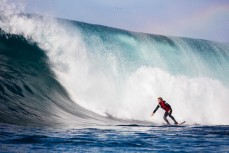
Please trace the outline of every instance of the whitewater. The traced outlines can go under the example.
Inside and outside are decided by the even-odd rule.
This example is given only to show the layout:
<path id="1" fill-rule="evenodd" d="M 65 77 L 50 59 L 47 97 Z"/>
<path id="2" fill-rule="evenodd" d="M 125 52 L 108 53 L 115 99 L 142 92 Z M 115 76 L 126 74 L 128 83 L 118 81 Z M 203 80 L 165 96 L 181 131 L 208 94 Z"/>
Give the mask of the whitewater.
<path id="1" fill-rule="evenodd" d="M 210 151 L 197 145 L 201 136 L 210 134 L 209 140 L 203 140 L 203 144 L 214 144 L 214 139 L 219 137 L 218 146 L 222 146 L 220 151 L 229 151 L 227 138 L 229 121 L 229 101 L 229 44 L 205 40 L 139 33 L 98 25 L 32 14 L 23 14 L 23 8 L 13 5 L 9 5 L 6 0 L 3 0 L 0 9 L 1 14 L 0 19 L 0 103 L 0 126 L 2 136 L 0 149 L 12 152 L 20 144 L 41 144 L 37 151 L 46 151 L 46 143 L 53 144 L 51 151 L 62 151 L 75 152 L 74 147 L 76 143 L 81 152 L 85 151 L 84 145 L 88 145 L 91 151 L 109 151 L 113 152 L 112 146 L 116 144 L 118 148 L 124 151 L 165 151 L 167 150 L 155 150 L 151 148 L 152 143 L 156 146 L 161 145 L 154 142 L 154 138 L 163 145 L 169 143 L 164 139 L 173 139 L 176 143 L 180 143 L 179 137 L 174 139 L 172 133 L 178 136 L 182 134 L 182 138 L 193 137 L 191 144 L 203 151 Z M 159 110 L 153 118 L 150 116 L 157 104 L 157 97 L 162 97 L 173 107 L 173 115 L 178 122 L 187 121 L 185 127 L 173 127 L 169 130 L 164 124 L 163 111 Z M 63 146 L 55 150 L 55 143 L 67 144 L 71 138 L 68 148 Z M 189 150 L 186 143 L 182 147 L 178 146 L 176 151 Z M 24 134 L 18 135 L 18 128 Z M 101 146 L 106 146 L 104 150 L 99 150 Z M 30 148 L 23 146 L 30 152 Z M 212 149 L 218 150 L 216 145 Z M 138 144 L 145 146 L 139 148 Z M 132 142 L 126 143 L 125 139 Z M 125 150 L 124 146 L 130 149 Z M 7 133 L 8 129 L 12 132 Z"/>

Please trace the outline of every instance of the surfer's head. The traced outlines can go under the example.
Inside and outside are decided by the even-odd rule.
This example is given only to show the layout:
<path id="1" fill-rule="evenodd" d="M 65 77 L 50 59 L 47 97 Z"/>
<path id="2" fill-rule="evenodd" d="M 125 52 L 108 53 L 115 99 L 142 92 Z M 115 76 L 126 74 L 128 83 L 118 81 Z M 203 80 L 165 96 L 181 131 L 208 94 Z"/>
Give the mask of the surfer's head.
<path id="1" fill-rule="evenodd" d="M 158 103 L 159 103 L 163 101 L 162 97 L 158 97 Z"/>

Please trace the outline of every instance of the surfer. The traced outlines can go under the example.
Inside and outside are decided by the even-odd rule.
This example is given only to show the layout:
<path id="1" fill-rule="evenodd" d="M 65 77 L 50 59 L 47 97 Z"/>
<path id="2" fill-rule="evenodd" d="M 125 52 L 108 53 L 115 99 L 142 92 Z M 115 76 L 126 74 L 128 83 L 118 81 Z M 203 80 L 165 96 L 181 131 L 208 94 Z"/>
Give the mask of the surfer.
<path id="1" fill-rule="evenodd" d="M 164 119 L 169 126 L 170 124 L 168 120 L 167 121 L 167 116 L 169 116 L 174 122 L 174 124 L 178 124 L 178 123 L 172 115 L 172 109 L 170 105 L 160 97 L 158 99 L 158 105 L 157 106 L 151 115 L 152 117 L 158 109 L 160 107 L 165 110 Z"/>

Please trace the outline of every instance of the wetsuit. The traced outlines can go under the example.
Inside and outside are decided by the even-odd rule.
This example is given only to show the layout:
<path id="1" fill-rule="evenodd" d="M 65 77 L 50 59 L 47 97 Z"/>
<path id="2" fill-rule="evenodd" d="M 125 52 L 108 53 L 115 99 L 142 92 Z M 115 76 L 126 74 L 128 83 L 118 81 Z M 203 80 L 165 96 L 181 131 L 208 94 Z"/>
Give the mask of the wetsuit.
<path id="1" fill-rule="evenodd" d="M 165 102 L 167 101 L 162 101 L 164 102 L 160 102 L 157 106 L 153 112 L 154 114 L 158 109 L 160 107 L 165 110 L 165 112 L 164 117 L 163 117 L 167 124 L 170 124 L 168 120 L 167 121 L 167 116 L 169 116 L 174 122 L 174 124 L 178 124 L 174 117 L 172 115 L 172 110 L 171 106 L 167 103 Z"/>

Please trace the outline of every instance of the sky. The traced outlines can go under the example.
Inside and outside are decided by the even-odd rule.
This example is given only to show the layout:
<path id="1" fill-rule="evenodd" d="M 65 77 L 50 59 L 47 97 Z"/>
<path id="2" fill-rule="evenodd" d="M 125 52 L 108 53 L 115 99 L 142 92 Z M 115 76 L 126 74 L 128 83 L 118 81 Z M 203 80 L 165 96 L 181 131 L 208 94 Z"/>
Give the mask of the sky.
<path id="1" fill-rule="evenodd" d="M 229 42 L 229 0 L 25 0 L 26 4 L 26 12 L 30 13 L 34 13 L 68 19 L 90 23 L 103 25 L 132 31 L 171 36 L 177 36 L 211 40 L 222 42 Z"/>

